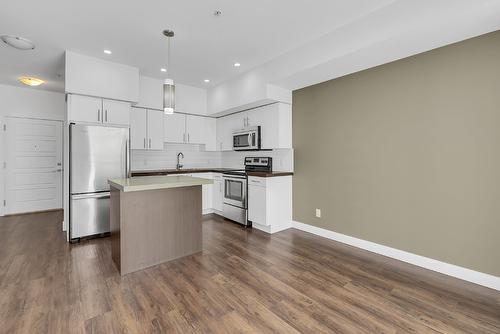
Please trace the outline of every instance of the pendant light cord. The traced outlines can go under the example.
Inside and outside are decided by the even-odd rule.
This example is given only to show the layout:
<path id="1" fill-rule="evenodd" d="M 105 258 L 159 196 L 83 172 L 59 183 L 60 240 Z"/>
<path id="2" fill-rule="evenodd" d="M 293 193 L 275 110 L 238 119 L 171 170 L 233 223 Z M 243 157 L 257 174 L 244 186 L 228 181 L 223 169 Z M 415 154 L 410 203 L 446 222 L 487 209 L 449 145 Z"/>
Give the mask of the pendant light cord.
<path id="1" fill-rule="evenodd" d="M 169 77 L 170 65 L 170 57 L 171 59 L 170 50 L 170 37 L 167 37 L 168 48 L 167 51 L 167 68 L 166 75 L 167 73 L 167 78 Z"/>

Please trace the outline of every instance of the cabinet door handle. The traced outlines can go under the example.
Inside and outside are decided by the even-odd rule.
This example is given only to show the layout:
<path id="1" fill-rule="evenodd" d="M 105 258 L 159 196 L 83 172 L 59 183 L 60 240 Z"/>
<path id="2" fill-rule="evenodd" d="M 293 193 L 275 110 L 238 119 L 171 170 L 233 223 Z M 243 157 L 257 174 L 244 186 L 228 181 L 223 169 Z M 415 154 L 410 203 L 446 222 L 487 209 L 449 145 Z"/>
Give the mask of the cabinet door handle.
<path id="1" fill-rule="evenodd" d="M 149 148 L 151 148 L 151 138 L 149 138 Z"/>
<path id="2" fill-rule="evenodd" d="M 100 109 L 97 110 L 98 116 L 98 122 L 102 121 L 100 119 Z"/>
<path id="3" fill-rule="evenodd" d="M 107 123 L 108 119 L 108 112 L 109 111 L 105 110 L 105 120 Z"/>
<path id="4" fill-rule="evenodd" d="M 188 132 L 188 142 L 190 142 L 190 134 Z"/>
<path id="5" fill-rule="evenodd" d="M 144 138 L 143 143 L 143 147 L 146 148 L 146 138 Z"/>
<path id="6" fill-rule="evenodd" d="M 186 142 L 186 135 L 184 132 L 183 137 L 183 142 Z"/>

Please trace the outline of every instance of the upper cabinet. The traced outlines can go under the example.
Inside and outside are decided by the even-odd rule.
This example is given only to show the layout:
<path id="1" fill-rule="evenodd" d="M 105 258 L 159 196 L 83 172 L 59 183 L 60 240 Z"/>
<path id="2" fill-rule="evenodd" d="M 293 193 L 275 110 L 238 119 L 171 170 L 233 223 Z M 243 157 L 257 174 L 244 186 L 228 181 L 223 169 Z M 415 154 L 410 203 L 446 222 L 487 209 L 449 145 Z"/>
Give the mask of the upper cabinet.
<path id="1" fill-rule="evenodd" d="M 126 102 L 110 100 L 79 95 L 69 94 L 68 97 L 68 118 L 69 122 L 87 123 L 121 126 L 128 126 L 130 122 L 130 103 Z"/>
<path id="2" fill-rule="evenodd" d="M 245 127 L 260 126 L 261 130 L 262 149 L 292 148 L 292 109 L 291 105 L 284 103 L 275 103 L 272 104 L 218 118 L 217 119 L 217 150 L 226 151 L 232 150 L 232 133 Z"/>
<path id="3" fill-rule="evenodd" d="M 205 149 L 208 151 L 212 151 L 216 150 L 216 119 L 202 116 L 188 115 L 177 113 L 172 114 L 174 115 L 165 115 L 164 122 L 164 136 L 165 142 L 174 143 L 199 144 L 205 145 Z"/>
<path id="4" fill-rule="evenodd" d="M 132 108 L 130 124 L 130 135 L 131 149 L 152 150 L 162 150 L 164 141 L 163 116 L 163 112 L 155 110 L 140 108 Z"/>
<path id="5" fill-rule="evenodd" d="M 206 115 L 207 103 L 207 94 L 205 89 L 175 83 L 175 108 L 176 112 L 198 115 Z M 163 110 L 163 80 L 144 76 L 140 76 L 139 95 L 139 101 L 135 106 L 145 108 Z"/>
<path id="6" fill-rule="evenodd" d="M 183 113 L 199 115 L 207 115 L 207 93 L 205 89 L 179 84 L 175 84 L 175 97 L 176 111 Z"/>
<path id="7" fill-rule="evenodd" d="M 66 51 L 65 64 L 65 92 L 69 93 L 100 97 L 117 100 L 134 102 L 138 102 L 139 98 L 139 72 L 138 68 L 133 67 L 75 53 L 70 51 Z"/>
<path id="8" fill-rule="evenodd" d="M 163 110 L 163 85 L 162 80 L 148 77 L 144 76 L 140 76 L 139 87 L 139 100 L 136 106 L 145 108 Z"/>

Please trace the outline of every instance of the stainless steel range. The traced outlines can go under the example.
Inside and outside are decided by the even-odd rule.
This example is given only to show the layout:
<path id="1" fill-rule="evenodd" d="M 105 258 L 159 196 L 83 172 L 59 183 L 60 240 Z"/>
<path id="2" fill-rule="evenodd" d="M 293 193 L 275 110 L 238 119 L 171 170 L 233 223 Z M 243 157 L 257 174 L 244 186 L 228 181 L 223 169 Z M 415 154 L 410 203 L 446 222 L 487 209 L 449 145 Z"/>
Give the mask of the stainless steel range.
<path id="1" fill-rule="evenodd" d="M 251 225 L 247 218 L 248 189 L 247 184 L 247 172 L 256 171 L 272 171 L 272 157 L 246 157 L 244 162 L 245 166 L 245 170 L 237 170 L 225 172 L 223 174 L 224 187 L 223 208 L 223 215 L 226 218 L 247 226 Z"/>

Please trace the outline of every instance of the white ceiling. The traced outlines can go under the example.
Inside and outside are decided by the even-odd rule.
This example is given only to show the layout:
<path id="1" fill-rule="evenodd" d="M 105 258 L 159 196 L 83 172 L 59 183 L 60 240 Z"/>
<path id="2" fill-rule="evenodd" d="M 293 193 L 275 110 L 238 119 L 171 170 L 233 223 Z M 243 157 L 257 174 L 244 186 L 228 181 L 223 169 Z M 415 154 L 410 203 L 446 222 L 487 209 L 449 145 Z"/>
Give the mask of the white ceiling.
<path id="1" fill-rule="evenodd" d="M 378 9 L 395 0 L 259 0 L 244 1 L 238 0 L 168 0 L 134 1 L 112 0 L 101 1 L 93 0 L 70 1 L 66 0 L 29 1 L 4 1 L 0 15 L 0 35 L 7 34 L 22 36 L 35 42 L 37 48 L 32 51 L 19 51 L 1 43 L 0 48 L 0 83 L 18 85 L 16 78 L 21 75 L 35 75 L 47 80 L 47 84 L 40 88 L 63 91 L 63 54 L 66 49 L 85 54 L 138 67 L 143 75 L 164 78 L 160 68 L 166 66 L 166 40 L 161 33 L 164 28 L 172 28 L 176 34 L 172 42 L 172 77 L 179 82 L 200 87 L 211 87 L 251 69 Z M 219 18 L 212 14 L 217 8 L 223 12 Z M 113 55 L 104 55 L 103 49 L 112 49 Z M 239 68 L 232 67 L 236 61 L 243 65 Z M 202 81 L 206 78 L 212 80 L 208 85 Z"/>
<path id="2" fill-rule="evenodd" d="M 25 37 L 36 43 L 36 50 L 23 52 L 0 43 L 0 83 L 18 85 L 17 78 L 21 75 L 34 75 L 46 80 L 47 84 L 37 89 L 64 91 L 64 50 L 70 50 L 87 55 L 138 67 L 143 75 L 160 78 L 166 77 L 159 69 L 166 66 L 166 39 L 161 33 L 164 28 L 174 29 L 176 35 L 172 41 L 172 62 L 171 75 L 177 82 L 211 89 L 254 69 L 266 74 L 268 81 L 290 89 L 295 89 L 423 51 L 500 28 L 500 0 L 228 0 L 149 0 L 145 1 L 121 0 L 82 0 L 78 1 L 58 0 L 4 1 L 0 14 L 0 35 L 7 34 Z M 214 17 L 213 12 L 217 9 L 222 11 L 221 17 Z M 112 55 L 104 55 L 103 49 L 113 50 Z M 233 67 L 235 61 L 243 65 L 238 68 Z M 207 78 L 212 81 L 208 84 L 203 82 Z M 372 45 L 378 45 L 378 50 L 373 49 Z"/>

